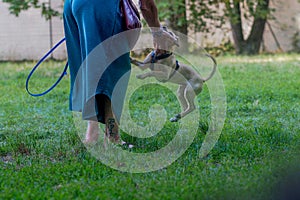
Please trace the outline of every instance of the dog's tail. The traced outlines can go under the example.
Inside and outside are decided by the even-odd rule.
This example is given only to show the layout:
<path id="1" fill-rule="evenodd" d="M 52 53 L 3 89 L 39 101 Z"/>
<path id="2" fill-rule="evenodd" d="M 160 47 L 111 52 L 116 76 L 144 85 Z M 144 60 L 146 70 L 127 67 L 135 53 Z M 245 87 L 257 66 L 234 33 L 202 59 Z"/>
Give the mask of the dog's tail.
<path id="1" fill-rule="evenodd" d="M 212 77 L 216 71 L 217 65 L 217 63 L 214 57 L 209 54 L 206 54 L 206 56 L 208 56 L 213 62 L 213 69 L 209 76 L 203 79 L 201 79 L 205 82 L 212 78 Z"/>

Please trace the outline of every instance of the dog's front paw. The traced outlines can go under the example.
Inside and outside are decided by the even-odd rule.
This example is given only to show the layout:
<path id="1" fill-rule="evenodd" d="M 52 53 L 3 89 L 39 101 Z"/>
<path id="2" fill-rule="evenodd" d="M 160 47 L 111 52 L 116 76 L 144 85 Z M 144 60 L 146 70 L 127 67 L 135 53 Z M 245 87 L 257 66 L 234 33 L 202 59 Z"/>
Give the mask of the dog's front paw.
<path id="1" fill-rule="evenodd" d="M 172 117 L 170 120 L 170 122 L 177 122 L 179 120 L 175 117 Z"/>
<path id="2" fill-rule="evenodd" d="M 176 115 L 169 120 L 172 122 L 177 122 L 181 119 L 181 115 L 179 114 Z"/>

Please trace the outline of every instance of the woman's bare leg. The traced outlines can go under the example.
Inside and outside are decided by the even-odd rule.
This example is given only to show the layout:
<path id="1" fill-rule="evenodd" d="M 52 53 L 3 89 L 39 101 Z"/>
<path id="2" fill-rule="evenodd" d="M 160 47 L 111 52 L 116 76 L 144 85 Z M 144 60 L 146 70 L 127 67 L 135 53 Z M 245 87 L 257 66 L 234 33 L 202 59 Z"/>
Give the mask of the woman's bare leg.
<path id="1" fill-rule="evenodd" d="M 88 124 L 86 133 L 84 143 L 89 143 L 96 142 L 98 139 L 100 130 L 99 127 L 99 122 L 95 121 L 90 121 L 92 120 L 88 121 Z"/>
<path id="2" fill-rule="evenodd" d="M 116 120 L 115 119 L 111 106 L 111 101 L 107 98 L 105 98 L 105 122 L 106 128 L 105 133 L 107 138 L 108 137 L 111 142 L 116 143 L 120 143 L 121 141 L 119 131 L 119 126 Z"/>
<path id="3" fill-rule="evenodd" d="M 106 136 L 111 142 L 116 143 L 121 143 L 121 141 L 119 131 L 119 126 L 116 120 L 111 107 L 111 102 L 109 98 L 105 97 L 103 101 L 105 106 L 104 110 L 105 116 L 104 114 L 105 126 L 105 134 Z M 84 143 L 90 143 L 95 142 L 98 140 L 100 132 L 99 123 L 100 122 L 89 120 L 85 137 Z"/>

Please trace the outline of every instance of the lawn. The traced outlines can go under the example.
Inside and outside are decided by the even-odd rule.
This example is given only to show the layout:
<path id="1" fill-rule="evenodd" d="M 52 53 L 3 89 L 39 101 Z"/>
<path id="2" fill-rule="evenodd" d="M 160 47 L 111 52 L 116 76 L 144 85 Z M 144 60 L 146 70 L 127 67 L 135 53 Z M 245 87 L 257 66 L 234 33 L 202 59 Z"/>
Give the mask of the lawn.
<path id="1" fill-rule="evenodd" d="M 205 86 L 197 99 L 200 116 L 196 136 L 186 152 L 173 163 L 163 169 L 146 173 L 131 173 L 118 171 L 105 165 L 94 157 L 81 142 L 72 112 L 68 111 L 69 76 L 65 77 L 55 89 L 44 97 L 30 97 L 25 90 L 25 80 L 35 62 L 0 62 L 0 190 L 0 199 L 277 199 L 283 195 L 286 184 L 293 181 L 285 178 L 292 176 L 300 170 L 296 163 L 299 159 L 300 151 L 300 60 L 298 54 L 284 55 L 267 55 L 248 57 L 225 56 L 216 58 L 219 64 L 218 69 L 223 79 L 227 102 L 227 114 L 221 136 L 211 152 L 205 158 L 199 158 L 199 150 L 207 132 L 211 110 L 209 89 Z M 149 120 L 148 111 L 152 104 L 162 104 L 168 118 L 180 110 L 175 94 L 160 85 L 152 84 L 136 90 L 129 103 L 132 120 L 144 127 Z M 178 124 L 166 122 L 162 129 L 157 135 L 147 138 L 135 138 L 122 131 L 122 137 L 136 146 L 132 151 L 139 153 L 155 151 L 168 144 L 179 128 Z M 44 64 L 41 69 L 34 75 L 30 84 L 33 92 L 37 92 L 49 86 L 61 73 L 64 62 L 51 61 Z"/>

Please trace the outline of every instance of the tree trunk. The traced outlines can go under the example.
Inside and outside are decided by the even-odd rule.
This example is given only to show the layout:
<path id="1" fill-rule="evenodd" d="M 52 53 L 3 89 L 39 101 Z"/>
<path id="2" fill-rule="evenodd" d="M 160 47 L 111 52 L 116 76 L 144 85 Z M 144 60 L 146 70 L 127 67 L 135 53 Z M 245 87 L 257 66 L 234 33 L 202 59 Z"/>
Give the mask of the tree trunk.
<path id="1" fill-rule="evenodd" d="M 243 34 L 241 14 L 240 6 L 240 2 L 238 1 L 234 1 L 231 8 L 229 4 L 227 4 L 227 8 L 231 10 L 230 21 L 231 26 L 232 30 L 233 39 L 235 44 L 236 53 L 239 54 L 244 54 L 249 55 L 258 54 L 259 52 L 263 37 L 264 30 L 267 18 L 267 15 L 269 7 L 269 0 L 265 0 L 263 1 L 259 0 L 257 5 L 256 8 L 256 14 L 254 14 L 254 21 L 252 25 L 251 30 L 249 37 L 245 39 Z M 262 13 L 260 12 L 266 13 L 265 15 L 261 14 L 258 14 L 258 12 Z"/>
<path id="2" fill-rule="evenodd" d="M 266 16 L 262 16 L 257 14 L 257 15 L 254 16 L 254 20 L 251 31 L 246 43 L 248 44 L 247 47 L 246 53 L 249 54 L 255 54 L 259 53 L 260 47 L 262 42 L 264 30 L 265 30 L 265 26 L 267 19 L 267 14 Z M 266 0 L 262 1 L 258 1 L 258 3 L 256 12 L 263 12 L 268 13 L 269 5 L 269 0 Z"/>
<path id="3" fill-rule="evenodd" d="M 240 5 L 239 1 L 234 1 L 232 7 L 230 7 L 230 4 L 227 4 L 227 9 L 230 10 L 230 22 L 232 30 L 232 34 L 234 42 L 235 48 L 237 54 L 240 54 L 244 48 L 245 42 L 243 33 L 242 24 L 241 14 Z"/>

